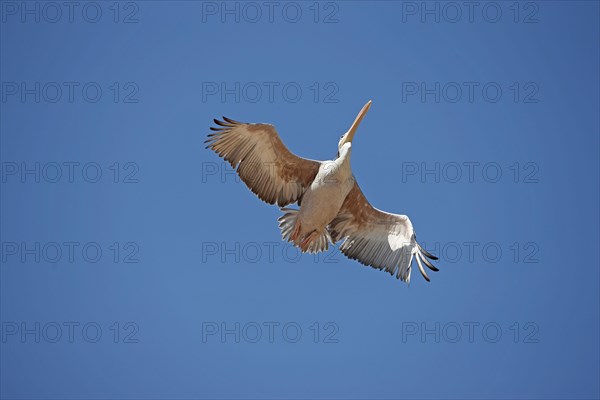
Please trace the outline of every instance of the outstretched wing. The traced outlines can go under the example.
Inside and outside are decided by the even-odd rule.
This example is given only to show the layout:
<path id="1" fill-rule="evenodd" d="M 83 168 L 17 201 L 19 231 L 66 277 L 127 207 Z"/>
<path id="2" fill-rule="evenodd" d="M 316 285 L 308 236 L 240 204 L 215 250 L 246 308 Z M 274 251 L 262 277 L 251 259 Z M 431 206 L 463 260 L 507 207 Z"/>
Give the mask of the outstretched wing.
<path id="1" fill-rule="evenodd" d="M 372 207 L 365 197 L 356 181 L 354 186 L 346 198 L 339 213 L 329 225 L 329 230 L 334 242 L 344 239 L 340 248 L 341 252 L 348 257 L 356 260 L 363 264 L 385 271 L 407 283 L 410 281 L 411 265 L 414 257 L 416 260 L 421 273 L 426 280 L 430 280 L 423 267 L 423 263 L 433 271 L 439 271 L 428 259 L 438 259 L 426 251 L 416 241 L 416 237 L 412 224 L 407 216 L 388 213 Z"/>
<path id="2" fill-rule="evenodd" d="M 245 184 L 262 200 L 268 203 L 283 206 L 296 202 L 315 178 L 319 168 L 320 162 L 299 157 L 290 152 L 282 142 L 274 126 L 267 124 L 251 124 L 239 122 L 223 117 L 224 121 L 214 120 L 218 127 L 210 127 L 214 132 L 208 135 L 207 146 L 231 164 Z"/>

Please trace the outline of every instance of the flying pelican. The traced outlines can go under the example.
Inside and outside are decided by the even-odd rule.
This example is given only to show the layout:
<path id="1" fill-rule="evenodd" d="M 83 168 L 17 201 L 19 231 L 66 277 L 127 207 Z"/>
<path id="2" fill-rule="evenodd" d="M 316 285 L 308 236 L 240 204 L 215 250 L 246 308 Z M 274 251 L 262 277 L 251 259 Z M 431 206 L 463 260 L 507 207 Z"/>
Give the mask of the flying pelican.
<path id="1" fill-rule="evenodd" d="M 236 170 L 242 181 L 262 200 L 269 204 L 278 204 L 284 214 L 278 219 L 283 239 L 300 248 L 302 252 L 317 253 L 328 249 L 329 244 L 343 240 L 340 249 L 344 255 L 365 265 L 386 271 L 400 280 L 410 283 L 412 260 L 416 260 L 419 269 L 425 280 L 430 281 L 422 264 L 434 271 L 439 271 L 428 259 L 438 260 L 418 244 L 412 224 L 407 216 L 389 213 L 374 208 L 367 200 L 354 178 L 350 164 L 352 141 L 359 125 L 373 102 L 368 101 L 358 114 L 349 130 L 341 136 L 338 146 L 338 153 L 335 160 L 319 161 L 302 158 L 290 152 L 281 140 L 274 126 L 269 124 L 242 123 L 225 117 L 221 120 L 213 120 L 219 127 L 211 127 L 212 132 L 205 143 Z M 296 202 L 300 208 L 296 209 L 284 207 Z"/>

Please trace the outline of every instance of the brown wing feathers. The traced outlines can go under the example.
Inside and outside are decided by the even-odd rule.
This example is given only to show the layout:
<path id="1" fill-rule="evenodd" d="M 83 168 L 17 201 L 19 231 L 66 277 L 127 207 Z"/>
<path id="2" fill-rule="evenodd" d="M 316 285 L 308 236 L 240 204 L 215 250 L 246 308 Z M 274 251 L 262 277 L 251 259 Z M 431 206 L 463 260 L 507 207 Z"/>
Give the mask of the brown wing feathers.
<path id="1" fill-rule="evenodd" d="M 281 140 L 275 128 L 268 124 L 247 124 L 223 117 L 223 121 L 215 119 L 216 127 L 211 127 L 212 133 L 208 135 L 207 146 L 227 161 L 235 169 L 242 180 L 260 199 L 268 203 L 283 206 L 296 202 L 314 179 L 318 171 L 320 163 L 316 161 L 302 158 L 295 155 L 288 150 Z"/>

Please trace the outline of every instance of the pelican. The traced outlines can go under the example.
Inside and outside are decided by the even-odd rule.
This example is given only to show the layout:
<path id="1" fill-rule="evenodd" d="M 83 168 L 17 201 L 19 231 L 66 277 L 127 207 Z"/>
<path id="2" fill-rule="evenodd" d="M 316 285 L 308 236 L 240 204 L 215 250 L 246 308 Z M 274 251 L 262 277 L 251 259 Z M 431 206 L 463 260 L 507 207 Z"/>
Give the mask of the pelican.
<path id="1" fill-rule="evenodd" d="M 412 224 L 407 216 L 389 213 L 376 209 L 369 203 L 354 178 L 350 164 L 352 142 L 359 125 L 372 105 L 369 100 L 360 111 L 349 129 L 339 140 L 337 157 L 333 160 L 318 161 L 295 156 L 283 143 L 273 125 L 262 123 L 243 123 L 225 117 L 221 120 L 213 119 L 218 127 L 212 127 L 205 144 L 230 164 L 250 190 L 266 203 L 279 205 L 283 214 L 278 220 L 283 240 L 293 243 L 303 252 L 316 253 L 327 250 L 331 244 L 341 241 L 340 250 L 344 255 L 365 265 L 385 271 L 406 283 L 410 282 L 411 268 L 414 258 L 424 279 L 430 281 L 423 265 L 434 271 L 439 271 L 428 259 L 438 260 L 418 244 Z M 300 209 L 285 207 L 296 202 Z"/>

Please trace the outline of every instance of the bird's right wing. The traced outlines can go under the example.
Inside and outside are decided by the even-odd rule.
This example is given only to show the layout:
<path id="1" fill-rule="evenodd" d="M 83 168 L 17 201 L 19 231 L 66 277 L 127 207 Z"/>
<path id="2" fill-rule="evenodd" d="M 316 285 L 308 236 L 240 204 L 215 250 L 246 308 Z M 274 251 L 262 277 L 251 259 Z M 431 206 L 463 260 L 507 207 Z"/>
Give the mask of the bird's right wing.
<path id="1" fill-rule="evenodd" d="M 296 202 L 310 185 L 319 170 L 320 162 L 299 157 L 290 152 L 282 142 L 274 126 L 267 124 L 256 124 L 242 123 L 223 117 L 224 121 L 214 120 L 218 127 L 210 127 L 214 132 L 208 135 L 207 146 L 231 164 L 245 184 L 262 200 L 268 203 L 283 206 Z"/>
<path id="2" fill-rule="evenodd" d="M 340 247 L 341 252 L 348 257 L 361 263 L 387 272 L 406 282 L 410 281 L 412 260 L 416 260 L 421 273 L 426 280 L 430 280 L 423 268 L 423 264 L 434 271 L 438 270 L 427 258 L 438 259 L 420 246 L 416 241 L 416 236 L 411 222 L 407 216 L 389 213 L 376 209 L 369 203 L 356 182 L 344 202 L 338 214 L 330 224 L 328 228 L 334 242 L 344 239 Z"/>

